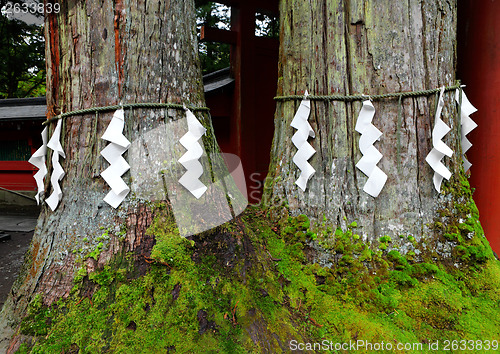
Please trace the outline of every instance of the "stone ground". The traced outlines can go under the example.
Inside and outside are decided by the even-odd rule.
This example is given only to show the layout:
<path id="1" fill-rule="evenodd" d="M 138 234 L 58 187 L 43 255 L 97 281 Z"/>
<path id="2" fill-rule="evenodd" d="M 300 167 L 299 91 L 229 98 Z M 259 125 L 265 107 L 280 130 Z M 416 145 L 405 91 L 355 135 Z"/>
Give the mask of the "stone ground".
<path id="1" fill-rule="evenodd" d="M 24 255 L 27 250 L 32 238 L 39 210 L 31 207 L 16 208 L 11 206 L 6 207 L 0 207 L 0 310 L 3 305 L 16 278 L 20 267 L 23 261 Z M 6 349 L 7 339 L 12 335 L 11 330 L 6 324 L 0 323 L 0 353 L 6 353 Z"/>
<path id="2" fill-rule="evenodd" d="M 13 283 L 15 280 L 19 269 L 23 261 L 24 255 L 29 245 L 33 235 L 33 231 L 26 232 L 7 232 L 10 236 L 10 240 L 0 240 L 0 309 L 5 301 Z"/>
<path id="3" fill-rule="evenodd" d="M 0 308 L 3 306 L 11 287 L 16 278 L 19 269 L 23 261 L 24 255 L 29 245 L 32 238 L 38 213 L 38 209 L 28 208 L 17 209 L 12 207 L 6 208 L 0 208 Z"/>

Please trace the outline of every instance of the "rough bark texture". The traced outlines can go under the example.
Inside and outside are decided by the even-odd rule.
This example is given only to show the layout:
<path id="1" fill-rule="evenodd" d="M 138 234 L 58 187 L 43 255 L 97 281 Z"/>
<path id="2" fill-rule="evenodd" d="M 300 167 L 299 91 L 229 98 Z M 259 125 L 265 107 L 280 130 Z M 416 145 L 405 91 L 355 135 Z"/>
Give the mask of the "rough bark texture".
<path id="1" fill-rule="evenodd" d="M 134 259 L 140 274 L 148 264 L 143 260 L 150 254 L 154 241 L 151 235 L 147 236 L 145 232 L 152 222 L 151 209 L 144 205 L 144 200 L 152 201 L 166 199 L 165 193 L 150 195 L 150 180 L 154 179 L 148 168 L 165 162 L 157 151 L 171 152 L 169 163 L 174 163 L 186 150 L 177 142 L 187 129 L 183 111 L 134 109 L 126 112 L 125 136 L 133 143 L 127 157 L 132 171 L 124 175 L 124 179 L 133 186 L 131 193 L 116 211 L 102 200 L 110 188 L 99 175 L 108 165 L 98 153 L 108 144 L 100 139 L 114 112 L 96 115 L 81 115 L 65 119 L 62 138 L 67 158 L 62 162 L 66 175 L 62 182 L 63 200 L 54 213 L 45 205 L 40 215 L 31 247 L 25 259 L 21 275 L 13 288 L 1 315 L 2 323 L 18 324 L 34 294 L 41 294 L 46 305 L 68 296 L 73 285 L 74 274 L 81 265 L 75 262 L 83 259 L 88 272 L 104 266 L 115 254 L 134 252 Z M 103 2 L 87 1 L 61 1 L 61 13 L 48 16 L 46 29 L 47 79 L 47 98 L 49 116 L 82 108 L 140 102 L 165 102 L 204 106 L 203 90 L 197 50 L 193 1 L 136 1 L 108 0 Z M 216 147 L 210 128 L 205 142 L 208 151 Z M 209 119 L 197 115 L 210 127 Z M 51 192 L 47 177 L 46 196 Z M 97 250 L 98 257 L 85 257 Z M 139 179 L 143 172 L 145 183 Z M 123 236 L 109 238 L 108 234 Z M 162 133 L 155 139 L 160 127 Z"/>
<path id="2" fill-rule="evenodd" d="M 310 182 L 310 193 L 298 193 L 293 185 L 289 123 L 296 105 L 283 103 L 278 111 L 273 167 L 277 174 L 269 201 L 287 204 L 293 213 L 306 213 L 319 219 L 323 215 L 340 227 L 356 219 L 362 232 L 373 238 L 376 234 L 402 232 L 422 236 L 429 221 L 438 235 L 425 244 L 412 237 L 397 250 L 386 241 L 373 251 L 352 222 L 347 229 L 318 228 L 304 214 L 276 221 L 267 219 L 268 211 L 251 208 L 231 222 L 187 239 L 179 236 L 173 189 L 168 189 L 168 202 L 153 203 L 166 198 L 151 167 L 166 157 L 175 161 L 181 152 L 176 145 L 184 120 L 164 118 L 162 112 L 137 110 L 127 116 L 127 135 L 133 144 L 127 158 L 132 166 L 129 178 L 133 193 L 116 212 L 100 201 L 108 189 L 96 174 L 106 166 L 95 156 L 104 145 L 94 139 L 101 134 L 110 115 L 99 116 L 96 135 L 93 116 L 67 119 L 64 140 L 68 153 L 63 202 L 55 213 L 43 210 L 25 268 L 1 316 L 18 322 L 27 310 L 9 351 L 54 353 L 79 352 L 271 353 L 293 351 L 292 343 L 346 343 L 364 340 L 370 343 L 429 343 L 446 339 L 491 339 L 499 336 L 500 269 L 483 235 L 467 181 L 459 173 L 438 198 L 433 194 L 430 170 L 423 160 L 430 146 L 433 99 L 405 100 L 401 158 L 402 176 L 396 177 L 395 136 L 389 133 L 378 145 L 387 157 L 381 167 L 392 177 L 380 198 L 373 200 L 361 192 L 364 179 L 353 167 L 359 157 L 353 125 L 359 105 L 315 104 L 311 121 L 319 134 L 314 143 L 319 152 L 312 161 L 320 176 L 327 176 L 329 183 Z M 454 7 L 447 4 L 376 2 L 386 12 L 377 14 L 371 4 L 287 1 L 282 3 L 282 67 L 281 90 L 286 93 L 307 88 L 312 93 L 378 93 L 434 87 L 452 82 Z M 115 0 L 100 6 L 80 1 L 50 20 L 50 75 L 49 101 L 54 111 L 120 102 L 155 100 L 202 104 L 198 71 L 186 65 L 196 65 L 191 2 L 124 4 Z M 383 131 L 394 129 L 397 107 L 395 102 L 376 103 L 379 114 L 375 122 Z M 217 149 L 209 137 L 204 141 L 207 153 Z M 457 151 L 456 135 L 452 132 L 447 141 Z M 453 124 L 450 104 L 443 117 Z M 188 221 L 200 221 L 196 209 Z M 459 160 L 456 156 L 452 162 L 456 173 Z M 302 346 L 294 349 L 318 350 Z"/>
<path id="3" fill-rule="evenodd" d="M 293 215 L 305 214 L 321 222 L 325 216 L 334 226 L 345 228 L 355 220 L 358 226 L 357 232 L 373 240 L 383 236 L 412 235 L 417 239 L 431 232 L 428 226 L 434 222 L 435 212 L 445 206 L 434 189 L 432 180 L 433 172 L 424 159 L 432 147 L 431 136 L 436 100 L 433 96 L 403 99 L 399 156 L 397 144 L 398 99 L 374 101 L 376 113 L 372 123 L 385 134 L 375 145 L 384 156 L 378 165 L 388 176 L 388 181 L 378 198 L 374 198 L 362 191 L 367 178 L 355 165 L 361 156 L 358 146 L 359 134 L 353 129 L 362 103 L 328 102 L 312 102 L 309 120 L 317 136 L 309 140 L 317 152 L 309 161 L 316 170 L 304 194 L 294 183 L 300 173 L 291 160 L 296 151 L 290 140 L 295 131 L 289 125 L 300 102 L 278 103 L 275 119 L 276 125 L 266 202 L 270 206 L 280 206 L 285 201 Z M 281 1 L 281 27 L 279 95 L 311 93 L 319 95 L 340 94 L 381 94 L 406 91 L 424 90 L 455 84 L 456 38 L 456 1 L 426 0 L 411 0 L 406 2 L 350 0 L 304 1 Z M 452 159 L 445 158 L 444 162 L 454 174 L 460 173 L 460 149 L 457 131 L 457 117 L 453 93 L 445 93 L 446 106 L 442 118 L 453 129 L 444 140 L 455 152 Z"/>

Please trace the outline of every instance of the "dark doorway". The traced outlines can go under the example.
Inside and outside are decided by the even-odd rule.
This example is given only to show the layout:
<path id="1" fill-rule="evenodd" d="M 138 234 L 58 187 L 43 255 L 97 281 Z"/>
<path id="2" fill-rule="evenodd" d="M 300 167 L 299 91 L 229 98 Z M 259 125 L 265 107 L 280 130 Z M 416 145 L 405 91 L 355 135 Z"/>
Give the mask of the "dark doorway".
<path id="1" fill-rule="evenodd" d="M 230 8 L 229 29 L 205 26 L 201 27 L 201 41 L 225 43 L 230 46 L 229 68 L 213 73 L 214 76 L 220 75 L 220 81 L 226 78 L 225 84 L 206 92 L 207 105 L 211 110 L 213 124 L 219 144 L 223 152 L 235 154 L 241 158 L 245 174 L 250 203 L 256 203 L 260 201 L 265 178 L 267 173 L 274 130 L 274 121 L 275 103 L 273 98 L 276 94 L 278 75 L 278 53 L 279 49 L 278 32 L 278 1 L 219 0 L 218 3 Z M 207 4 L 207 1 L 197 1 L 198 5 Z"/>

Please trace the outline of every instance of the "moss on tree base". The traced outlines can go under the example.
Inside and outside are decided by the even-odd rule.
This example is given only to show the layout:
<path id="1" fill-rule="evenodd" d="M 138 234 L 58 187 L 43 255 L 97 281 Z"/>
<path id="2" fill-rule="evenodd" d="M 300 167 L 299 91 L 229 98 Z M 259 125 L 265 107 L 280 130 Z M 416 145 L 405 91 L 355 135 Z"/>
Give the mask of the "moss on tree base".
<path id="1" fill-rule="evenodd" d="M 20 329 L 21 333 L 33 339 L 20 346 L 19 353 L 46 353 L 76 352 L 85 353 L 118 352 L 128 353 L 189 352 L 215 353 L 278 352 L 290 350 L 290 341 L 339 343 L 360 340 L 375 343 L 421 343 L 425 346 L 435 340 L 497 340 L 500 334 L 500 263 L 488 252 L 481 258 L 468 257 L 465 261 L 459 252 L 454 252 L 453 262 L 434 262 L 431 258 L 416 262 L 412 254 L 401 255 L 397 250 L 372 250 L 353 233 L 354 222 L 347 231 L 335 230 L 328 267 L 311 261 L 318 256 L 319 237 L 305 216 L 289 218 L 278 225 L 269 223 L 260 209 L 250 209 L 233 222 L 188 240 L 179 236 L 168 209 L 158 210 L 154 223 L 148 232 L 155 236 L 156 242 L 150 257 L 143 258 L 151 266 L 145 275 L 133 278 L 134 273 L 123 256 L 118 263 L 77 278 L 71 297 L 46 308 L 39 297 L 34 299 Z M 97 284 L 93 293 L 84 291 L 86 282 Z"/>

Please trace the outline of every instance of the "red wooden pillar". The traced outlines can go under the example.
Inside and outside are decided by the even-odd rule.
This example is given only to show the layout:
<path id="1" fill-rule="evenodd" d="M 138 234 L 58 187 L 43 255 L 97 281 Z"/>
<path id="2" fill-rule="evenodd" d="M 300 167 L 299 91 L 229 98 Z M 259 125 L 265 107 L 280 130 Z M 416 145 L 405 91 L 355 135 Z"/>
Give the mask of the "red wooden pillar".
<path id="1" fill-rule="evenodd" d="M 269 163 L 274 126 L 273 120 L 275 108 L 274 96 L 276 92 L 277 76 L 278 42 L 268 38 L 259 38 L 255 36 L 256 12 L 263 9 L 278 13 L 278 1 L 258 1 L 232 0 L 231 28 L 236 34 L 236 45 L 232 47 L 231 60 L 235 83 L 232 120 L 236 123 L 232 125 L 232 135 L 236 138 L 237 153 L 241 158 L 245 173 L 249 199 L 250 203 L 256 203 L 260 201 L 263 186 Z"/>
<path id="2" fill-rule="evenodd" d="M 277 81 L 278 52 L 279 44 L 277 39 L 255 37 L 256 17 L 256 12 L 260 12 L 278 14 L 278 0 L 221 0 L 217 2 L 231 6 L 231 31 L 207 28 L 203 28 L 201 38 L 205 40 L 231 43 L 231 73 L 234 78 L 234 90 L 231 108 L 230 137 L 221 146 L 224 152 L 234 153 L 240 157 L 245 173 L 248 195 L 250 203 L 259 203 L 269 163 L 274 127 L 274 121 L 275 103 L 272 99 L 276 93 Z M 209 105 L 218 103 L 212 97 Z M 211 107 L 214 113 L 218 107 Z M 217 137 L 217 128 L 215 132 Z"/>
<path id="3" fill-rule="evenodd" d="M 500 0 L 479 1 L 475 0 L 461 0 L 459 4 L 458 57 L 458 76 L 466 86 L 465 91 L 472 104 L 479 110 L 470 117 L 480 125 L 467 136 L 473 144 L 467 155 L 472 164 L 470 183 L 475 188 L 474 199 L 479 209 L 481 223 L 484 229 L 486 236 L 495 252 L 500 255 L 500 83 Z"/>
<path id="4" fill-rule="evenodd" d="M 255 15 L 254 6 L 249 1 L 241 1 L 232 7 L 231 22 L 232 20 L 231 29 L 237 33 L 236 41 L 236 45 L 233 49 L 232 56 L 233 70 L 235 81 L 235 99 L 233 107 L 233 120 L 236 124 L 234 126 L 234 133 L 237 140 L 237 151 L 241 159 L 246 172 L 255 171 L 255 157 L 252 153 L 254 149 L 256 124 L 254 119 L 255 115 L 255 103 L 253 95 L 255 82 L 254 79 L 254 61 L 255 38 L 254 34 L 255 28 Z"/>

